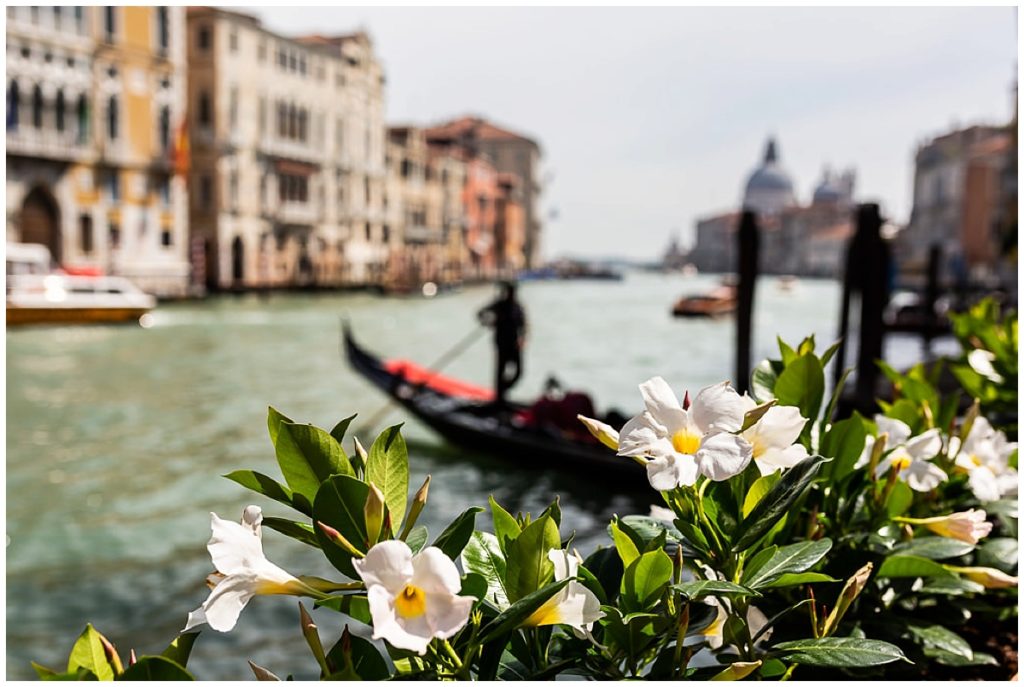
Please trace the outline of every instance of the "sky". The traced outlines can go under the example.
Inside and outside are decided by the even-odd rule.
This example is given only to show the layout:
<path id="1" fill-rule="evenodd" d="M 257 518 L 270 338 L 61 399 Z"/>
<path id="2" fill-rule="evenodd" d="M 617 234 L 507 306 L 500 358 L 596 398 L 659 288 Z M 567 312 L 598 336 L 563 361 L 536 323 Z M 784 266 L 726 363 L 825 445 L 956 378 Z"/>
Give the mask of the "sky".
<path id="1" fill-rule="evenodd" d="M 689 243 L 696 219 L 737 207 L 745 179 L 762 158 L 767 136 L 776 135 L 781 163 L 794 179 L 798 199 L 807 202 L 825 166 L 856 169 L 858 201 L 879 202 L 886 217 L 903 224 L 912 204 L 913 153 L 929 137 L 969 123 L 1004 123 L 1012 116 L 1017 52 L 1016 14 L 1012 7 L 984 8 L 531 8 L 259 7 L 242 9 L 260 17 L 268 28 L 286 34 L 368 31 L 386 72 L 386 115 L 389 122 L 430 124 L 472 112 L 535 138 L 543 147 L 543 255 L 653 259 L 663 253 L 673 235 Z"/>

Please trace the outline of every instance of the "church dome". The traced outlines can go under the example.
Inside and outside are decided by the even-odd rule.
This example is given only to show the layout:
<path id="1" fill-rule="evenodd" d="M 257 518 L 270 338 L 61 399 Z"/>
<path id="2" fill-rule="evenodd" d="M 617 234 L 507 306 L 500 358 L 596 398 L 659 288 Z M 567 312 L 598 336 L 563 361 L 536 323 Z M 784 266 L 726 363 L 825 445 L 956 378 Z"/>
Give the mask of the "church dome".
<path id="1" fill-rule="evenodd" d="M 790 175 L 779 165 L 775 140 L 771 137 L 767 143 L 763 164 L 753 171 L 746 182 L 743 201 L 743 206 L 762 214 L 776 214 L 784 208 L 795 204 L 794 187 Z"/>

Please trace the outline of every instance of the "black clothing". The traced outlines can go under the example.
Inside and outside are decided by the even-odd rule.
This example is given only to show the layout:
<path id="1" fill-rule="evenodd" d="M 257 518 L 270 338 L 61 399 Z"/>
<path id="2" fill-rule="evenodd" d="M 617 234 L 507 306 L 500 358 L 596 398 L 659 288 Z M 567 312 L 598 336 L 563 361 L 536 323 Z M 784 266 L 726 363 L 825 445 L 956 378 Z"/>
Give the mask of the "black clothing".
<path id="1" fill-rule="evenodd" d="M 495 390 L 497 403 L 503 405 L 507 391 L 518 381 L 522 373 L 521 349 L 526 332 L 526 321 L 524 311 L 514 297 L 500 298 L 479 311 L 478 317 L 485 325 L 493 327 L 495 331 L 494 341 L 497 353 Z"/>

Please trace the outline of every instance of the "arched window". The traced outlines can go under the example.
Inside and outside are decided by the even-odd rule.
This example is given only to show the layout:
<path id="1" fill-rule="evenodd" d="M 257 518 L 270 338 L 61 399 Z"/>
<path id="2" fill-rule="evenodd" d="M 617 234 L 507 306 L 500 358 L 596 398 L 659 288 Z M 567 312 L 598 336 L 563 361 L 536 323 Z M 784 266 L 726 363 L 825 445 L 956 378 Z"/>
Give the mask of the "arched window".
<path id="1" fill-rule="evenodd" d="M 118 100 L 116 95 L 111 95 L 108 100 L 107 109 L 107 131 L 109 140 L 117 140 L 119 133 L 119 121 Z"/>
<path id="2" fill-rule="evenodd" d="M 84 144 L 88 142 L 89 138 L 89 115 L 88 102 L 85 95 L 83 94 L 78 97 L 77 112 L 78 136 L 78 144 Z"/>
<path id="3" fill-rule="evenodd" d="M 64 93 L 62 89 L 57 90 L 55 108 L 55 122 L 56 128 L 59 132 L 63 132 L 65 129 L 65 112 L 66 106 Z"/>
<path id="4" fill-rule="evenodd" d="M 307 140 L 308 116 L 304 109 L 299 109 L 297 117 L 297 139 L 304 142 Z"/>
<path id="5" fill-rule="evenodd" d="M 288 105 L 288 138 L 293 139 L 297 138 L 297 112 L 294 105 Z"/>
<path id="6" fill-rule="evenodd" d="M 159 123 L 159 140 L 161 148 L 164 151 L 168 150 L 170 145 L 170 111 L 169 106 L 165 105 L 161 107 Z"/>
<path id="7" fill-rule="evenodd" d="M 166 53 L 169 46 L 169 17 L 167 7 L 161 6 L 157 8 L 157 28 L 158 46 L 162 52 Z"/>
<path id="8" fill-rule="evenodd" d="M 32 109 L 32 123 L 35 128 L 41 128 L 43 123 L 43 97 L 41 87 L 37 85 L 33 88 Z"/>
<path id="9" fill-rule="evenodd" d="M 212 119 L 209 94 L 204 91 L 199 94 L 198 114 L 199 124 L 202 126 L 210 126 L 212 123 Z"/>
<path id="10" fill-rule="evenodd" d="M 6 124 L 7 130 L 17 130 L 19 119 L 20 97 L 19 89 L 17 81 L 11 81 L 8 87 L 7 98 L 7 120 Z"/>

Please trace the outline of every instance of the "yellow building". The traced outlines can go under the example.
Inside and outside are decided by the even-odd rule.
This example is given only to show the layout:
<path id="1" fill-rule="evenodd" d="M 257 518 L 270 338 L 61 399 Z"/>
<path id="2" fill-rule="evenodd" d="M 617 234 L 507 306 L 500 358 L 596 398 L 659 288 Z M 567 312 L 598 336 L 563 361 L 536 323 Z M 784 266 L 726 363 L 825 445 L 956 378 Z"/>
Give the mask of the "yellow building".
<path id="1" fill-rule="evenodd" d="M 187 201 L 185 180 L 175 172 L 175 143 L 184 118 L 185 86 L 184 9 L 180 7 L 54 7 L 7 7 L 7 240 L 48 245 L 56 262 L 68 269 L 85 268 L 126 276 L 151 293 L 164 296 L 183 296 L 188 288 Z"/>

